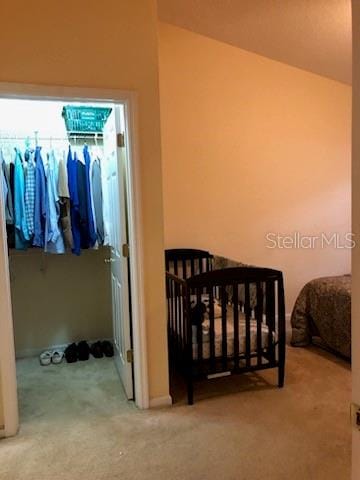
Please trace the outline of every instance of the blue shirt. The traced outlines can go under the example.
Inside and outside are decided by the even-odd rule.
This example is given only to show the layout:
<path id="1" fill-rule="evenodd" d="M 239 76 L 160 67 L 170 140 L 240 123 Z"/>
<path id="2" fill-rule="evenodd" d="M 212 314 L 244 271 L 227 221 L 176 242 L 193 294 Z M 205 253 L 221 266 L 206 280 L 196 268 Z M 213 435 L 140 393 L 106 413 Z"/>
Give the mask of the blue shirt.
<path id="1" fill-rule="evenodd" d="M 89 243 L 90 247 L 94 246 L 97 240 L 97 236 L 95 228 L 95 223 L 93 214 L 91 193 L 90 174 L 90 167 L 91 161 L 90 156 L 87 145 L 85 145 L 83 151 L 84 158 L 85 162 L 86 182 L 86 193 L 87 209 L 88 223 Z"/>
<path id="2" fill-rule="evenodd" d="M 45 235 L 46 213 L 46 179 L 44 167 L 42 158 L 41 153 L 41 147 L 36 147 L 35 154 L 35 161 L 36 165 L 35 170 L 35 197 L 34 220 L 34 234 L 33 245 L 39 247 L 44 247 L 45 243 Z"/>
<path id="3" fill-rule="evenodd" d="M 70 146 L 67 159 L 68 183 L 70 198 L 70 209 L 71 225 L 73 240 L 73 245 L 72 252 L 77 255 L 80 255 L 81 251 L 80 225 L 79 202 L 77 182 L 77 163 L 75 158 L 74 160 L 72 154 Z"/>

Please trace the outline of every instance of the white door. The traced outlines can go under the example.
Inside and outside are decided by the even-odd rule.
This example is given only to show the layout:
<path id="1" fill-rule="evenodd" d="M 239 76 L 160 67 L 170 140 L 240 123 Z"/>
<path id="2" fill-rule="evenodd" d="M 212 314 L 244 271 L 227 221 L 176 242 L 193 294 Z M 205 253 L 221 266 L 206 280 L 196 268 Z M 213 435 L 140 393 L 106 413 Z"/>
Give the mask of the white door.
<path id="1" fill-rule="evenodd" d="M 128 399 L 133 399 L 133 381 L 130 310 L 129 285 L 128 246 L 126 196 L 125 186 L 127 181 L 125 176 L 126 168 L 126 148 L 118 145 L 119 134 L 123 134 L 122 106 L 114 106 L 104 128 L 104 162 L 106 185 L 105 193 L 108 197 L 109 213 L 108 231 L 111 250 L 111 256 L 110 261 L 111 271 L 113 329 L 115 362 Z"/>

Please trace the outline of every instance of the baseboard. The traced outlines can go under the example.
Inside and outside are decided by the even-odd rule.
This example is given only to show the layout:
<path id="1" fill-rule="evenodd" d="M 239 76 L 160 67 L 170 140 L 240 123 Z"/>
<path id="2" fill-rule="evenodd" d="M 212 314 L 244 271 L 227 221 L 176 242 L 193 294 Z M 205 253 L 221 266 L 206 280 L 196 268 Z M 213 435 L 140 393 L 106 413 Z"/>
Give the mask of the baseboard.
<path id="1" fill-rule="evenodd" d="M 166 395 L 164 396 L 151 398 L 149 404 L 150 408 L 155 408 L 171 406 L 172 404 L 172 398 L 170 395 Z"/>
<path id="2" fill-rule="evenodd" d="M 59 350 L 64 351 L 65 349 L 72 341 L 66 342 L 68 343 L 48 346 L 41 348 L 29 348 L 21 350 L 16 351 L 16 359 L 20 359 L 33 357 L 37 357 L 43 352 L 47 350 Z M 89 340 L 88 341 L 89 344 L 94 343 L 99 340 L 99 339 L 100 338 Z M 107 339 L 100 339 L 101 340 L 101 341 L 106 340 L 110 341 L 111 343 L 113 340 L 109 338 Z"/>

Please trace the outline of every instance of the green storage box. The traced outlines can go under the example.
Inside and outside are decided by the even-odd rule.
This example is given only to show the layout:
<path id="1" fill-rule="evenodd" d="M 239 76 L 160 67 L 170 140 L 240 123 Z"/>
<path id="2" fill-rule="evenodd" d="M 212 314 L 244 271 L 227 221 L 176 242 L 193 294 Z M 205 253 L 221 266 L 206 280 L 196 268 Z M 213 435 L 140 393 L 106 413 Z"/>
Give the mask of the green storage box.
<path id="1" fill-rule="evenodd" d="M 64 106 L 62 112 L 62 116 L 65 122 L 67 131 L 71 134 L 74 133 L 101 133 L 108 118 L 111 112 L 112 108 L 96 107 L 72 106 Z"/>

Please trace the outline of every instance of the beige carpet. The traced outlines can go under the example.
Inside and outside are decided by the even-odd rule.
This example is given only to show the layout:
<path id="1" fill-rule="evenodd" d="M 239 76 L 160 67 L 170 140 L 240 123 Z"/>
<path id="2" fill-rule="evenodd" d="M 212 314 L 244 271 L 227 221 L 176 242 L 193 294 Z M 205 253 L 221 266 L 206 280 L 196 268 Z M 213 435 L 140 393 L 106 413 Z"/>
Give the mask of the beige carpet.
<path id="1" fill-rule="evenodd" d="M 18 437 L 0 441 L 0 480 L 7 480 L 101 480 L 105 479 L 138 480 L 163 480 L 168 479 L 213 480 L 348 480 L 350 476 L 350 444 L 351 432 L 349 423 L 350 369 L 348 364 L 316 349 L 310 350 L 288 348 L 286 387 L 282 390 L 273 387 L 276 373 L 270 371 L 265 374 L 214 380 L 195 389 L 196 402 L 193 407 L 187 407 L 181 388 L 176 395 L 177 404 L 169 409 L 141 412 L 125 401 L 112 361 L 102 359 L 71 365 L 40 367 L 36 360 L 21 360 L 18 365 L 22 427 Z M 227 392 L 223 395 L 214 395 L 220 391 Z"/>

